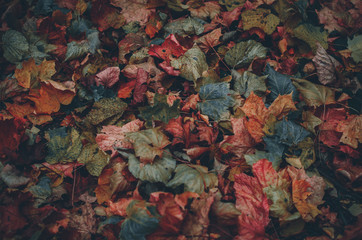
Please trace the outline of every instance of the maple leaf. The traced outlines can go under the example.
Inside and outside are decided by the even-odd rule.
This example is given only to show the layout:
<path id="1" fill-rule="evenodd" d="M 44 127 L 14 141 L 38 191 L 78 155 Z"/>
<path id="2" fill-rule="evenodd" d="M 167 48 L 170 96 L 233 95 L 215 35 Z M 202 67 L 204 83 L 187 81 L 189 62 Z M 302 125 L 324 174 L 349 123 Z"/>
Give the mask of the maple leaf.
<path id="1" fill-rule="evenodd" d="M 340 121 L 337 126 L 336 129 L 337 132 L 342 132 L 343 134 L 341 138 L 340 137 L 340 142 L 341 142 L 350 146 L 356 149 L 358 148 L 358 143 L 362 143 L 362 133 L 361 129 L 362 123 L 362 116 L 360 115 L 351 115 L 345 120 Z"/>
<path id="2" fill-rule="evenodd" d="M 168 187 L 174 188 L 180 185 L 184 184 L 184 191 L 188 191 L 193 192 L 200 194 L 204 192 L 208 188 L 212 188 L 217 186 L 218 181 L 216 175 L 213 173 L 209 173 L 206 167 L 198 165 L 191 165 L 181 164 L 176 167 L 175 171 L 175 175 L 167 184 Z"/>
<path id="3" fill-rule="evenodd" d="M 199 38 L 195 41 L 202 50 L 206 53 L 212 48 L 220 44 L 221 43 L 219 40 L 222 35 L 221 30 L 221 28 L 218 28 L 207 34 Z"/>
<path id="4" fill-rule="evenodd" d="M 126 137 L 131 141 L 135 150 L 135 155 L 140 158 L 141 162 L 146 164 L 153 163 L 156 156 L 161 157 L 165 147 L 172 143 L 168 139 L 168 137 L 162 133 L 162 131 L 158 128 L 149 129 L 130 133 L 126 133 Z"/>
<path id="5" fill-rule="evenodd" d="M 269 223 L 269 209 L 268 200 L 259 182 L 256 177 L 251 177 L 243 173 L 234 175 L 235 181 L 234 185 L 236 200 L 236 208 L 242 213 L 238 218 L 238 227 L 239 233 L 236 239 L 262 239 L 265 235 L 265 228 Z"/>
<path id="6" fill-rule="evenodd" d="M 268 50 L 260 43 L 253 40 L 249 40 L 247 41 L 239 42 L 226 53 L 225 57 L 225 61 L 227 64 L 233 68 L 238 68 L 248 66 L 248 64 L 252 62 L 255 57 L 260 58 L 265 58 Z"/>
<path id="7" fill-rule="evenodd" d="M 115 126 L 109 125 L 111 126 L 103 126 L 101 133 L 97 134 L 96 138 L 95 139 L 98 145 L 103 151 L 107 151 L 111 150 L 112 152 L 116 150 L 115 149 L 119 148 L 123 148 L 132 149 L 133 147 L 132 143 L 127 140 L 126 137 L 126 133 L 131 132 L 136 132 L 140 130 L 143 126 L 143 122 L 138 119 L 136 119 L 126 124 L 121 127 Z"/>
<path id="8" fill-rule="evenodd" d="M 267 76 L 258 76 L 249 71 L 245 71 L 241 74 L 235 70 L 233 69 L 231 72 L 234 81 L 234 90 L 238 92 L 239 94 L 245 96 L 247 99 L 251 93 L 253 91 L 256 95 L 260 96 L 265 93 L 267 89 L 265 83 Z"/>
<path id="9" fill-rule="evenodd" d="M 302 79 L 298 79 L 294 78 L 293 83 L 301 94 L 302 94 L 304 100 L 307 104 L 308 106 L 317 107 L 322 105 L 326 105 L 335 103 L 335 92 L 333 89 L 320 85 L 314 84 L 309 81 Z"/>

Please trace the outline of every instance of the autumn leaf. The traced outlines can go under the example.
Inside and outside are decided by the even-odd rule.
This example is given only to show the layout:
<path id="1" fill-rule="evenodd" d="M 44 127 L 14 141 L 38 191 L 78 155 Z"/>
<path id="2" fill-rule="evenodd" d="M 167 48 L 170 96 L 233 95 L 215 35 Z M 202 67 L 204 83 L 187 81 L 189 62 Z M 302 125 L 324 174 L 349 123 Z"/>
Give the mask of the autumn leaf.
<path id="1" fill-rule="evenodd" d="M 96 73 L 96 78 L 95 78 L 97 86 L 102 85 L 106 87 L 111 87 L 119 81 L 119 77 L 120 71 L 119 67 L 109 67 L 105 69 L 97 74 Z"/>
<path id="2" fill-rule="evenodd" d="M 361 40 L 362 36 L 360 35 L 356 36 L 351 40 L 352 39 L 348 39 L 348 48 L 352 53 L 351 55 L 353 59 L 356 63 L 358 63 L 362 61 L 362 53 Z"/>
<path id="3" fill-rule="evenodd" d="M 341 142 L 350 146 L 356 149 L 358 148 L 358 143 L 362 143 L 362 132 L 360 128 L 361 128 L 362 124 L 362 119 L 361 115 L 351 115 L 345 120 L 340 121 L 337 126 L 336 129 L 337 132 L 342 132 L 343 134 L 341 138 L 340 137 L 340 142 Z"/>
<path id="4" fill-rule="evenodd" d="M 235 70 L 233 69 L 231 72 L 234 82 L 234 90 L 238 92 L 239 94 L 245 96 L 247 99 L 251 93 L 253 91 L 256 95 L 260 96 L 266 92 L 267 88 L 265 82 L 267 76 L 258 76 L 249 71 L 245 71 L 241 74 Z"/>
<path id="5" fill-rule="evenodd" d="M 313 26 L 313 25 L 308 23 L 304 23 L 293 29 L 293 33 L 295 37 L 302 40 L 308 44 L 314 52 L 317 50 L 317 43 L 319 43 L 324 49 L 328 49 L 328 44 L 327 40 L 328 34 L 326 31 L 321 31 L 320 27 Z"/>
<path id="6" fill-rule="evenodd" d="M 193 7 L 191 4 L 191 7 L 187 9 L 190 11 L 192 17 L 201 18 L 199 19 L 207 20 L 207 18 L 213 19 L 215 16 L 219 15 L 221 8 L 219 4 L 216 2 L 213 1 L 209 2 L 204 2 L 201 6 L 197 6 Z M 189 1 L 188 4 L 191 2 L 193 1 Z"/>
<path id="7" fill-rule="evenodd" d="M 176 34 L 183 37 L 186 36 L 196 34 L 194 35 L 199 35 L 203 33 L 204 29 L 204 27 L 202 23 L 195 18 L 187 17 L 189 18 L 178 19 L 172 22 L 168 23 L 164 26 L 164 30 L 169 34 Z"/>
<path id="8" fill-rule="evenodd" d="M 177 58 L 183 55 L 186 51 L 179 43 L 173 34 L 170 34 L 161 45 L 153 45 L 149 48 L 148 53 L 152 56 L 154 56 L 162 59 L 168 62 L 175 58 Z"/>
<path id="9" fill-rule="evenodd" d="M 24 59 L 23 58 L 27 56 L 29 52 L 29 45 L 27 41 L 27 40 L 23 34 L 15 30 L 9 30 L 5 32 L 5 33 L 2 37 L 3 44 L 4 56 L 9 62 L 14 63 L 19 62 Z"/>
<path id="10" fill-rule="evenodd" d="M 241 15 L 243 24 L 243 29 L 245 30 L 249 30 L 255 27 L 262 29 L 265 33 L 269 35 L 273 33 L 280 22 L 279 18 L 273 14 L 271 14 L 271 11 L 267 9 L 258 8 L 256 9 L 255 9 L 243 11 Z"/>
<path id="11" fill-rule="evenodd" d="M 265 58 L 268 50 L 260 43 L 253 40 L 249 40 L 247 41 L 239 42 L 225 54 L 225 62 L 230 66 L 233 68 L 238 68 L 248 66 L 248 64 L 252 62 L 254 58 Z"/>
<path id="12" fill-rule="evenodd" d="M 101 150 L 99 149 L 97 144 L 89 144 L 85 146 L 84 146 L 77 160 L 79 163 L 83 163 L 90 174 L 94 176 L 99 176 L 101 173 L 104 167 L 108 164 L 110 159 L 109 155 L 108 155 Z"/>
<path id="13" fill-rule="evenodd" d="M 211 49 L 220 44 L 221 43 L 219 40 L 222 35 L 221 30 L 221 28 L 218 28 L 207 34 L 203 36 L 196 40 L 196 42 L 200 48 L 201 49 L 206 53 Z"/>

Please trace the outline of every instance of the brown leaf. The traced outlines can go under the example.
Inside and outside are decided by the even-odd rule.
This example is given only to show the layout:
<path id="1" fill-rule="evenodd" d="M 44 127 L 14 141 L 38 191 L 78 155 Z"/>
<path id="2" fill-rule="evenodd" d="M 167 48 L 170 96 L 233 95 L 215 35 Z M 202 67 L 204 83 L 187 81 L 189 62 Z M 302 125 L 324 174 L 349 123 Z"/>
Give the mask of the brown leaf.
<path id="1" fill-rule="evenodd" d="M 212 48 L 220 44 L 219 38 L 222 36 L 221 29 L 222 28 L 218 28 L 207 34 L 201 37 L 195 41 L 199 46 L 202 51 L 206 53 Z"/>

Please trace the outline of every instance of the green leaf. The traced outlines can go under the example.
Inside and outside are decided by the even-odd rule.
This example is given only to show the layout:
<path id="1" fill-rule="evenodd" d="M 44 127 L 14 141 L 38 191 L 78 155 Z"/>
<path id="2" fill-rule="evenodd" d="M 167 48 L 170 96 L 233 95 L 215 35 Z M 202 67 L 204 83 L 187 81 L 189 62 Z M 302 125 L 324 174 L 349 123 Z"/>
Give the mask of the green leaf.
<path id="1" fill-rule="evenodd" d="M 45 136 L 48 141 L 48 153 L 45 159 L 49 164 L 72 162 L 76 160 L 80 153 L 82 149 L 82 145 L 79 134 L 73 127 L 69 132 L 66 127 L 62 127 L 52 130 L 48 131 Z"/>
<path id="2" fill-rule="evenodd" d="M 279 138 L 281 143 L 286 144 L 284 145 L 291 146 L 296 145 L 300 142 L 304 140 L 309 134 L 309 132 L 305 129 L 302 126 L 298 125 L 292 121 L 288 121 L 284 119 L 283 120 L 278 122 L 275 126 L 276 134 Z"/>
<path id="3" fill-rule="evenodd" d="M 317 107 L 322 105 L 326 105 L 335 103 L 335 91 L 328 87 L 321 85 L 315 84 L 309 81 L 303 79 L 299 79 L 293 78 L 293 83 L 294 85 L 302 95 L 304 100 L 307 105 L 313 107 Z"/>
<path id="4" fill-rule="evenodd" d="M 4 58 L 9 61 L 9 62 L 14 63 L 20 62 L 23 58 L 27 56 L 29 52 L 29 45 L 27 41 L 27 40 L 23 34 L 17 31 L 13 30 L 9 30 L 5 32 L 5 33 L 2 37 L 3 44 Z"/>
<path id="5" fill-rule="evenodd" d="M 89 44 L 87 41 L 83 41 L 79 43 L 75 41 L 73 41 L 67 44 L 67 49 L 64 62 L 65 61 L 72 60 L 83 56 L 89 52 L 89 48 L 90 48 Z"/>
<path id="6" fill-rule="evenodd" d="M 308 44 L 314 52 L 318 49 L 316 43 L 319 42 L 324 49 L 328 49 L 328 44 L 327 40 L 328 36 L 328 32 L 323 30 L 319 27 L 314 26 L 308 23 L 304 23 L 295 28 L 293 31 L 294 36 L 299 39 L 302 40 Z"/>
<path id="7" fill-rule="evenodd" d="M 218 182 L 217 176 L 213 173 L 208 173 L 208 168 L 203 166 L 197 165 L 191 165 L 181 164 L 176 167 L 175 172 L 175 176 L 167 184 L 168 187 L 175 188 L 183 184 L 184 186 L 184 191 L 188 191 L 195 192 L 201 194 L 206 190 L 205 188 L 209 189 L 217 186 Z"/>
<path id="8" fill-rule="evenodd" d="M 171 177 L 172 173 L 176 166 L 176 160 L 172 158 L 172 156 L 168 150 L 164 150 L 162 158 L 158 158 L 151 164 L 141 164 L 141 163 L 136 156 L 132 154 L 128 154 L 128 168 L 132 175 L 137 178 L 143 181 L 156 182 L 161 182 L 166 183 Z"/>
<path id="9" fill-rule="evenodd" d="M 247 41 L 239 42 L 226 53 L 225 58 L 225 62 L 230 66 L 234 68 L 246 67 L 252 62 L 255 57 L 261 58 L 265 58 L 267 53 L 268 49 L 258 42 L 253 40 L 249 40 Z"/>
<path id="10" fill-rule="evenodd" d="M 198 103 L 198 107 L 202 113 L 210 117 L 216 121 L 218 121 L 224 118 L 228 117 L 228 112 L 229 114 L 228 108 L 234 106 L 234 100 L 230 95 L 229 97 L 230 92 L 228 83 L 223 82 L 221 83 L 209 84 L 205 85 L 200 88 L 199 96 L 203 101 Z"/>
<path id="11" fill-rule="evenodd" d="M 51 180 L 49 177 L 43 176 L 45 177 L 41 177 L 37 185 L 36 185 L 29 187 L 29 191 L 32 193 L 34 197 L 39 198 L 44 200 L 51 196 L 52 192 L 51 185 L 50 187 Z"/>
<path id="12" fill-rule="evenodd" d="M 162 131 L 158 128 L 152 128 L 154 129 L 149 129 L 137 132 L 127 133 L 126 137 L 131 140 L 134 148 L 136 157 L 139 157 L 141 162 L 146 163 L 152 163 L 156 156 L 162 157 L 163 152 L 165 147 L 171 143 L 166 135 L 162 133 Z"/>
<path id="13" fill-rule="evenodd" d="M 159 224 L 159 219 L 160 217 L 155 207 L 144 201 L 133 200 L 128 206 L 126 211 L 128 216 L 121 226 L 121 230 L 119 236 L 121 240 L 146 240 L 146 235 L 153 233 L 157 228 Z"/>
<path id="14" fill-rule="evenodd" d="M 102 99 L 94 103 L 91 110 L 84 119 L 84 123 L 90 125 L 94 125 L 94 126 L 104 122 L 114 117 L 115 117 L 119 118 L 123 113 L 127 107 L 127 104 L 122 101 L 118 98 L 102 98 Z"/>
<path id="15" fill-rule="evenodd" d="M 353 59 L 356 63 L 362 62 L 362 35 L 357 35 L 359 36 L 355 36 L 352 40 L 350 39 L 348 39 L 348 49 L 352 52 L 351 55 Z"/>
<path id="16" fill-rule="evenodd" d="M 190 81 L 192 81 L 196 84 L 197 79 L 201 78 L 203 73 L 203 72 L 208 70 L 208 66 L 206 61 L 206 57 L 199 47 L 195 44 L 192 48 L 185 52 L 183 56 L 182 56 L 177 59 L 171 61 L 171 66 L 178 70 L 180 70 L 180 76 Z"/>
<path id="17" fill-rule="evenodd" d="M 152 106 L 139 107 L 140 114 L 138 115 L 146 121 L 146 126 L 152 126 L 152 121 L 155 120 L 161 121 L 165 123 L 168 123 L 170 119 L 177 118 L 179 115 L 179 107 L 180 101 L 179 99 L 175 100 L 172 106 L 170 107 L 167 102 L 167 98 L 165 95 L 161 95 L 156 93 L 154 99 L 154 105 Z"/>
<path id="18" fill-rule="evenodd" d="M 253 92 L 257 95 L 260 96 L 264 95 L 267 89 L 266 86 L 265 81 L 267 78 L 267 76 L 260 76 L 260 77 L 252 73 L 253 72 L 246 71 L 241 74 L 235 70 L 233 69 L 231 72 L 234 82 L 234 90 L 246 98 Z"/>
<path id="19" fill-rule="evenodd" d="M 82 151 L 79 157 L 78 158 L 78 162 L 81 163 L 85 164 L 88 171 L 92 176 L 99 176 L 101 173 L 104 167 L 109 163 L 110 157 L 110 156 L 101 150 L 99 149 L 97 144 L 89 144 L 85 146 L 84 146 Z"/>
<path id="20" fill-rule="evenodd" d="M 280 95 L 285 95 L 289 94 L 293 91 L 293 99 L 294 101 L 298 100 L 298 97 L 297 90 L 292 83 L 292 82 L 289 76 L 287 75 L 282 74 L 276 71 L 268 64 L 267 65 L 264 72 L 267 76 L 268 74 L 268 79 L 267 84 L 270 90 L 271 91 L 269 95 L 268 95 L 271 101 L 273 101 Z"/>
<path id="21" fill-rule="evenodd" d="M 187 18 L 173 21 L 169 23 L 164 26 L 164 29 L 167 35 L 170 34 L 176 34 L 183 37 L 193 35 L 195 34 L 198 35 L 202 34 L 204 30 L 204 27 L 202 23 L 202 20 L 198 20 L 194 18 L 190 17 Z"/>

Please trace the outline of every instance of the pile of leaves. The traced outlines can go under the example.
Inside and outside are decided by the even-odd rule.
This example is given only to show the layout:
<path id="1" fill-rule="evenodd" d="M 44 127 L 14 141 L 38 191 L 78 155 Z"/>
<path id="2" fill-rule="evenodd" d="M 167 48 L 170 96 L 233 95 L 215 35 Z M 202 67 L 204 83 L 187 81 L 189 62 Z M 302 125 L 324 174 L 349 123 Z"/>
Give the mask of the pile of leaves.
<path id="1" fill-rule="evenodd" d="M 1 20 L 0 141 L 0 235 L 5 239 L 121 239 L 126 240 L 149 239 L 254 239 L 357 239 L 362 233 L 362 175 L 361 152 L 362 130 L 361 102 L 362 37 L 361 0 L 218 0 L 5 0 L 0 7 Z"/>

